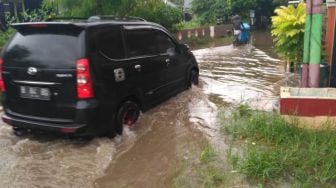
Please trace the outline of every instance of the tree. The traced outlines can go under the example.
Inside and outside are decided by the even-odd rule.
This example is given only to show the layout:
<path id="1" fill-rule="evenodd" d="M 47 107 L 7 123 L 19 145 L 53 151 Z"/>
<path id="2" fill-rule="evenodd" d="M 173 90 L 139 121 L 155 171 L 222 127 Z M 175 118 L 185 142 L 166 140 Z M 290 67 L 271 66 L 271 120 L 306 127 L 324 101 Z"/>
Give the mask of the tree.
<path id="1" fill-rule="evenodd" d="M 274 39 L 276 50 L 281 56 L 286 58 L 290 62 L 298 63 L 296 62 L 302 62 L 304 38 L 305 24 L 305 15 L 306 17 L 305 8 L 305 3 L 300 3 L 297 8 L 291 5 L 287 7 L 282 6 L 274 11 L 277 15 L 272 17 L 272 22 L 273 24 L 271 33 Z"/>
<path id="2" fill-rule="evenodd" d="M 13 9 L 14 13 L 14 16 L 17 22 L 19 21 L 19 13 L 17 7 L 19 6 L 17 6 L 19 2 L 19 0 L 11 0 L 8 2 L 12 2 L 14 7 L 13 6 L 14 11 Z M 26 1 L 22 0 L 21 3 L 21 7 L 22 5 L 23 12 L 25 12 L 25 8 L 24 3 Z"/>
<path id="3" fill-rule="evenodd" d="M 227 18 L 229 16 L 237 14 L 243 17 L 243 19 L 249 19 L 249 10 L 255 10 L 257 15 L 269 17 L 273 15 L 275 7 L 286 4 L 288 0 L 194 0 L 192 3 L 192 8 L 193 12 L 197 15 L 200 20 L 201 24 L 211 23 L 214 24 L 217 19 Z"/>
<path id="4" fill-rule="evenodd" d="M 147 20 L 156 22 L 161 24 L 170 29 L 172 29 L 174 24 L 178 23 L 182 20 L 183 16 L 181 11 L 175 8 L 167 6 L 162 0 L 102 0 L 57 0 L 57 6 L 60 7 L 61 16 L 78 17 L 88 17 L 94 15 L 113 15 L 121 17 L 132 16 L 142 17 Z M 51 6 L 51 0 L 44 0 L 46 5 Z"/>
<path id="5" fill-rule="evenodd" d="M 249 17 L 249 10 L 252 9 L 256 6 L 256 0 L 206 0 L 208 1 L 202 0 L 194 0 L 192 3 L 192 8 L 193 12 L 197 15 L 200 20 L 201 24 L 210 23 L 215 24 L 217 19 L 221 19 L 229 16 L 234 14 L 238 14 L 244 17 Z"/>
<path id="6" fill-rule="evenodd" d="M 177 5 L 183 6 L 184 2 L 184 0 L 171 0 L 169 1 Z"/>
<path id="7" fill-rule="evenodd" d="M 229 18 L 227 17 L 231 16 L 232 9 L 231 2 L 230 0 L 217 0 L 215 6 L 215 10 L 216 18 L 218 19 Z"/>
<path id="8" fill-rule="evenodd" d="M 243 17 L 244 18 L 249 18 L 249 10 L 254 9 L 255 9 L 256 6 L 260 6 L 258 5 L 256 0 L 232 0 L 232 14 L 237 14 Z"/>
<path id="9" fill-rule="evenodd" d="M 218 0 L 194 0 L 192 3 L 192 9 L 195 14 L 198 15 L 198 19 L 199 19 L 201 24 L 203 25 L 207 23 L 216 23 L 216 14 L 214 10 L 216 6 L 216 1 Z"/>
<path id="10" fill-rule="evenodd" d="M 285 5 L 288 3 L 288 0 L 273 0 L 272 3 L 273 1 L 273 6 L 276 7 L 280 6 Z"/>

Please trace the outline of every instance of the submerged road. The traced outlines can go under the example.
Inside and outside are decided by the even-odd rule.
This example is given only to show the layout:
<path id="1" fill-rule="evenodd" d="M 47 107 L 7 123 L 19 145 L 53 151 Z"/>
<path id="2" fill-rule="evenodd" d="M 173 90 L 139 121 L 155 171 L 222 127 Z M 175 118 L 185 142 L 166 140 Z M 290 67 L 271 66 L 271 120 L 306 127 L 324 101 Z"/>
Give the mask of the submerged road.
<path id="1" fill-rule="evenodd" d="M 78 187 L 82 188 L 91 187 L 170 187 L 177 169 L 181 166 L 183 161 L 195 160 L 199 157 L 195 153 L 206 140 L 210 139 L 220 131 L 216 122 L 218 109 L 230 105 L 242 103 L 247 103 L 256 108 L 268 110 L 276 108 L 280 85 L 293 84 L 286 79 L 287 74 L 283 71 L 281 62 L 271 52 L 271 45 L 257 40 L 256 44 L 235 48 L 228 46 L 193 51 L 200 65 L 200 85 L 182 93 L 143 114 L 137 123 L 135 130 L 127 130 L 123 136 L 112 139 L 102 138 L 96 138 L 90 141 L 61 139 L 48 136 L 36 136 L 16 137 L 12 132 L 11 128 L 3 123 L 0 124 L 0 187 L 16 188 L 27 187 Z M 261 35 L 262 40 L 266 39 Z"/>

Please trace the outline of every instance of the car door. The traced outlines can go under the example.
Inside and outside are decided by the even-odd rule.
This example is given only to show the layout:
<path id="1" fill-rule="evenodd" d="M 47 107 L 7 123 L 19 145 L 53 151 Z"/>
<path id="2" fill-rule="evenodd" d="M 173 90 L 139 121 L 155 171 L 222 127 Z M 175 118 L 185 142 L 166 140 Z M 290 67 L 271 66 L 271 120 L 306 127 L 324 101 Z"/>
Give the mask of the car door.
<path id="1" fill-rule="evenodd" d="M 173 93 L 180 89 L 182 87 L 186 86 L 187 79 L 187 75 L 188 61 L 187 56 L 184 55 L 180 53 L 177 47 L 177 44 L 173 38 L 166 33 L 160 30 L 156 30 L 156 41 L 158 50 L 160 55 L 161 61 L 164 61 L 166 65 L 166 72 L 165 70 L 166 78 L 166 90 Z"/>
<path id="2" fill-rule="evenodd" d="M 122 31 L 120 26 L 103 25 L 94 27 L 88 29 L 88 52 L 90 60 L 92 63 L 92 69 L 95 73 L 95 85 L 96 97 L 101 99 L 104 101 L 102 103 L 112 107 L 116 103 L 128 93 L 130 92 L 128 86 L 133 82 L 133 78 L 127 75 L 132 75 L 128 71 L 129 69 L 126 58 L 124 47 L 124 42 L 122 36 Z M 116 70 L 121 70 L 124 75 L 118 75 Z M 118 77 L 122 76 L 122 78 Z"/>
<path id="3" fill-rule="evenodd" d="M 163 85 L 166 85 L 167 80 L 166 77 L 166 65 L 165 61 L 163 61 L 158 53 L 157 48 L 156 41 L 154 40 L 155 32 L 152 28 L 148 27 L 134 26 L 124 26 L 124 33 L 125 41 L 126 45 L 127 57 L 132 63 L 130 69 L 135 70 L 134 76 L 136 77 L 135 82 L 138 90 L 142 97 L 144 105 L 151 105 L 161 100 L 165 93 Z"/>

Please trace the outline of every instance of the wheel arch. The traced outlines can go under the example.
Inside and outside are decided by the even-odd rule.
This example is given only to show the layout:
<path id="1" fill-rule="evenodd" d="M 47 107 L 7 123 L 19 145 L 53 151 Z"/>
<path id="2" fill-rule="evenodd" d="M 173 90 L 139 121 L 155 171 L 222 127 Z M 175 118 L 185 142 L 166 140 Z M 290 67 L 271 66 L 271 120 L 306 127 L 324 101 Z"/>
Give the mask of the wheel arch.
<path id="1" fill-rule="evenodd" d="M 135 103 L 139 106 L 141 111 L 143 111 L 143 106 L 141 101 L 140 98 L 135 95 L 128 95 L 130 96 L 123 97 L 122 100 L 121 99 L 117 106 L 117 110 L 119 110 L 119 109 L 125 102 L 130 101 L 131 101 Z"/>

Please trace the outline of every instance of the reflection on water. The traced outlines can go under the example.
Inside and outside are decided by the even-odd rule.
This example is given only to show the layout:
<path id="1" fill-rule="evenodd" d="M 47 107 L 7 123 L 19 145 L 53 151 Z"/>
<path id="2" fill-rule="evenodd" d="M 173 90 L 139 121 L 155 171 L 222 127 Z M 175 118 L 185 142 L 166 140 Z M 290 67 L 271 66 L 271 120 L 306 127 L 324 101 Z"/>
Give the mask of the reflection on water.
<path id="1" fill-rule="evenodd" d="M 217 115 L 219 107 L 230 104 L 247 103 L 255 107 L 270 110 L 275 108 L 278 95 L 279 85 L 296 84 L 285 79 L 287 75 L 283 72 L 281 62 L 274 56 L 270 56 L 264 52 L 269 51 L 270 46 L 262 44 L 260 49 L 251 45 L 235 48 L 229 46 L 193 51 L 200 65 L 201 85 L 184 92 L 143 114 L 137 123 L 137 128 L 131 131 L 127 129 L 123 136 L 113 139 L 97 138 L 90 141 L 53 138 L 46 136 L 29 136 L 21 138 L 14 136 L 10 127 L 0 123 L 0 179 L 1 187 L 78 187 L 82 188 L 91 187 L 171 187 L 171 180 L 182 161 L 196 160 L 198 156 L 193 155 L 205 138 L 209 138 L 212 143 L 221 147 L 225 147 L 224 139 L 220 137 L 220 129 L 216 122 Z"/>

